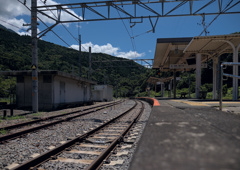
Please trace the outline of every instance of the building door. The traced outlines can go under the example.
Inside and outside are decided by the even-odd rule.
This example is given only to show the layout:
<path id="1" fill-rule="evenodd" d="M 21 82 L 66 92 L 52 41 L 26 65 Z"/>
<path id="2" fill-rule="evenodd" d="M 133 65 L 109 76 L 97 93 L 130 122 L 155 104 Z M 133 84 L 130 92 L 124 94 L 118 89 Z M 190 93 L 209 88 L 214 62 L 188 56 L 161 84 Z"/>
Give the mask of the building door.
<path id="1" fill-rule="evenodd" d="M 83 94 L 83 101 L 87 101 L 87 85 L 85 83 L 84 87 L 83 91 L 84 89 Z"/>
<path id="2" fill-rule="evenodd" d="M 65 82 L 60 82 L 60 103 L 65 103 Z"/>

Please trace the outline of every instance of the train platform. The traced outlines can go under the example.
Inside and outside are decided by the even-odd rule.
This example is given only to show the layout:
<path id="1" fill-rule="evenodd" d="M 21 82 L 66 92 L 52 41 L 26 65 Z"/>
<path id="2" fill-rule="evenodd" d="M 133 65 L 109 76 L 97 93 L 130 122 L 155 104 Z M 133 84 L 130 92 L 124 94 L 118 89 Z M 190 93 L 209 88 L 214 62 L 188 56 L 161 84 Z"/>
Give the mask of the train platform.
<path id="1" fill-rule="evenodd" d="M 129 170 L 167 169 L 171 170 L 176 169 L 180 170 L 205 169 L 240 169 L 240 102 L 233 102 L 231 101 L 223 102 L 223 111 L 218 110 L 219 103 L 215 101 L 179 100 L 171 99 L 159 99 L 160 106 L 154 106 L 148 121 L 138 145 L 130 166 Z"/>

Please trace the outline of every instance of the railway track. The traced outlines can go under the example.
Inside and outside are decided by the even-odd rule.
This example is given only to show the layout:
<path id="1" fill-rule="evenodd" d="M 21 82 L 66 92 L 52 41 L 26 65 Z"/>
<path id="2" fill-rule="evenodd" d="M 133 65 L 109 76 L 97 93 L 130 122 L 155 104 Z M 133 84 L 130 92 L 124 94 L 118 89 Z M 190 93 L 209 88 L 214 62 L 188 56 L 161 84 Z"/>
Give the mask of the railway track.
<path id="1" fill-rule="evenodd" d="M 0 130 L 4 130 L 3 129 L 8 131 L 8 134 L 6 135 L 0 136 L 0 143 L 3 143 L 7 141 L 26 134 L 44 128 L 63 122 L 71 120 L 75 118 L 89 114 L 100 110 L 108 108 L 121 103 L 125 101 L 117 101 L 119 102 L 115 102 L 98 106 L 96 106 L 89 108 L 84 109 L 59 115 L 52 116 L 44 118 L 38 119 L 39 120 L 30 121 L 13 125 L 0 128 Z"/>
<path id="2" fill-rule="evenodd" d="M 93 129 L 57 147 L 53 148 L 49 151 L 37 156 L 30 160 L 19 165 L 12 169 L 33 169 L 37 168 L 42 169 L 56 169 L 59 167 L 62 169 L 66 168 L 64 164 L 74 164 L 73 168 L 82 169 L 98 169 L 104 162 L 107 163 L 108 162 L 108 158 L 112 153 L 114 154 L 113 150 L 116 150 L 117 146 L 123 142 L 127 143 L 130 141 L 126 141 L 124 137 L 127 134 L 137 121 L 141 115 L 144 109 L 143 103 L 137 102 L 132 107 L 121 114 L 114 117 L 110 120 L 100 124 L 100 125 Z M 110 164 L 114 162 L 113 160 Z"/>

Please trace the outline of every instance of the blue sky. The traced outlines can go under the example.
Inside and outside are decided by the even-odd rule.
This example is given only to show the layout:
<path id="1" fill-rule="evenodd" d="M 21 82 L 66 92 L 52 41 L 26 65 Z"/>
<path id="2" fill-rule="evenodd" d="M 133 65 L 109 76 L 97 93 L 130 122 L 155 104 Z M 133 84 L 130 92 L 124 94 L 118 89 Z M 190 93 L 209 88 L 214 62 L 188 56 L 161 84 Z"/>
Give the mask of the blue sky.
<path id="1" fill-rule="evenodd" d="M 92 45 L 92 51 L 106 53 L 119 57 L 130 58 L 154 59 L 154 55 L 157 38 L 184 37 L 189 37 L 198 36 L 204 30 L 201 24 L 202 20 L 202 16 L 197 16 L 195 17 L 174 17 L 160 18 L 157 24 L 155 33 L 144 33 L 152 29 L 150 22 L 147 18 L 141 23 L 137 24 L 132 28 L 130 28 L 129 20 L 124 20 L 127 30 L 124 26 L 121 20 L 115 21 L 101 21 L 80 23 L 80 30 L 82 37 L 83 51 Z M 16 0 L 0 0 L 0 23 L 6 27 L 12 29 L 20 34 L 29 34 L 31 33 L 24 31 L 30 27 L 23 27 L 22 23 L 30 23 L 30 12 L 20 3 Z M 209 35 L 215 35 L 228 34 L 236 32 L 240 32 L 240 14 L 232 14 L 230 15 L 220 15 L 211 25 L 207 30 L 209 31 Z M 78 44 L 76 40 L 72 38 L 70 34 L 64 29 L 62 25 L 58 25 L 53 30 L 73 48 L 78 48 Z M 57 44 L 69 47 L 53 34 L 53 33 L 49 32 L 41 39 Z M 65 24 L 66 28 L 78 39 L 78 23 Z M 86 0 L 47 0 L 47 4 L 62 3 L 60 4 L 80 2 L 86 2 Z M 176 13 L 183 13 L 190 8 L 186 5 L 180 8 Z M 216 3 L 214 3 L 206 9 L 206 12 L 213 11 L 216 9 Z M 205 24 L 209 24 L 215 16 L 206 16 Z M 41 17 L 49 26 L 53 24 L 50 20 L 41 16 Z M 171 4 L 166 6 L 166 11 L 175 5 L 176 3 Z M 133 39 L 134 47 L 128 33 L 128 31 L 132 37 L 141 34 Z M 139 10 L 140 14 L 148 15 L 147 11 Z M 39 31 L 42 31 L 45 27 L 40 22 Z M 240 4 L 239 4 L 232 10 L 240 9 Z M 27 4 L 30 8 L 30 0 L 27 0 Z M 224 0 L 222 4 L 226 4 L 229 0 Z M 202 2 L 198 2 L 193 5 L 201 5 Z M 42 5 L 41 0 L 38 0 L 38 4 Z M 79 14 L 78 10 L 73 12 Z M 207 0 L 203 0 L 204 3 L 208 2 Z M 92 17 L 90 13 L 87 17 Z M 126 15 L 122 14 L 120 15 L 123 17 Z"/>

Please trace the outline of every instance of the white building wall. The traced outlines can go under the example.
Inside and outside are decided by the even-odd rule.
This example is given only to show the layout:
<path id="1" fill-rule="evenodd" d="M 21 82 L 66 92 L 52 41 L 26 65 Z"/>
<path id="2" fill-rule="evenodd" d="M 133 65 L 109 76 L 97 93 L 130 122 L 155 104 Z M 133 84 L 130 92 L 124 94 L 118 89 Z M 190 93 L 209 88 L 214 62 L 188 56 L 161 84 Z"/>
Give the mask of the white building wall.
<path id="1" fill-rule="evenodd" d="M 54 79 L 54 104 L 59 104 L 61 103 L 60 88 L 60 82 L 64 82 L 65 84 L 65 98 L 64 103 L 73 103 L 78 102 L 89 101 L 90 99 L 90 85 L 85 83 L 83 84 L 75 80 L 70 79 L 58 76 L 55 76 Z M 84 88 L 85 88 L 86 92 L 84 93 Z M 85 94 L 85 96 L 83 95 Z"/>
<path id="2" fill-rule="evenodd" d="M 112 101 L 113 99 L 113 90 L 112 86 L 108 85 L 95 85 L 94 88 L 94 100 L 97 101 L 104 101 L 104 100 L 108 101 Z"/>

